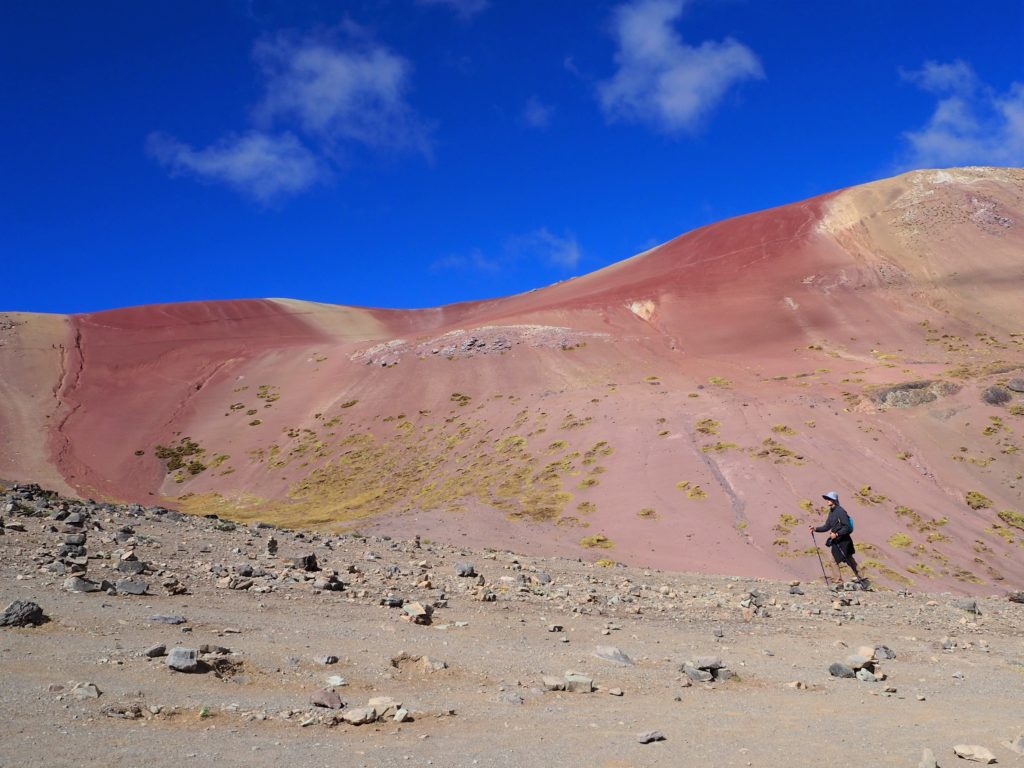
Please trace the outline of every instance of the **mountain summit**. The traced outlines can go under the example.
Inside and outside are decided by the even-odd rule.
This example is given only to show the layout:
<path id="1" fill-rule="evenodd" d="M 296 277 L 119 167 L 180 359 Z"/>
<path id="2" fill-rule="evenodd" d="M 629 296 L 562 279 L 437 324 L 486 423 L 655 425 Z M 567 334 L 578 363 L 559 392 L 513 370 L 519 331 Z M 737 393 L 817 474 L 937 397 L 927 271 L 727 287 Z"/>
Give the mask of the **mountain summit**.
<path id="1" fill-rule="evenodd" d="M 414 534 L 456 542 L 684 570 L 748 575 L 810 577 L 819 569 L 807 526 L 821 522 L 820 494 L 834 488 L 856 520 L 858 550 L 871 578 L 894 587 L 985 591 L 1024 584 L 1024 462 L 1024 169 L 961 168 L 910 173 L 706 226 L 597 272 L 520 295 L 422 310 L 365 309 L 279 299 L 220 301 L 138 307 L 68 316 L 0 312 L 0 479 L 43 483 L 65 492 L 294 526 Z"/>

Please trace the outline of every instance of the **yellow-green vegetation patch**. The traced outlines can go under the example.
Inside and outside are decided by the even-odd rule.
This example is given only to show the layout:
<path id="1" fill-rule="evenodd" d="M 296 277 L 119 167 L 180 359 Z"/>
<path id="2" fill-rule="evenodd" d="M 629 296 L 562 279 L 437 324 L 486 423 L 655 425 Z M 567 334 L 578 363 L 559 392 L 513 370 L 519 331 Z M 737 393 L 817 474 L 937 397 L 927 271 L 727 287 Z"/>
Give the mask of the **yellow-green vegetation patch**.
<path id="1" fill-rule="evenodd" d="M 1020 530 L 1024 530 L 1024 514 L 1019 513 L 1011 510 L 1005 510 L 998 513 L 998 517 L 1004 522 L 1009 525 Z"/>
<path id="2" fill-rule="evenodd" d="M 914 563 L 906 568 L 906 572 L 916 575 L 924 576 L 930 578 L 934 578 L 936 575 L 935 571 L 929 565 L 922 563 Z"/>
<path id="3" fill-rule="evenodd" d="M 596 566 L 607 568 L 614 567 L 616 564 L 616 562 L 610 559 L 606 558 L 602 558 L 594 562 Z"/>
<path id="4" fill-rule="evenodd" d="M 707 444 L 701 447 L 701 451 L 705 453 L 712 452 L 721 453 L 731 449 L 737 448 L 736 443 L 719 441 L 713 444 Z"/>
<path id="5" fill-rule="evenodd" d="M 695 426 L 695 430 L 699 433 L 706 435 L 717 435 L 721 424 L 719 421 L 709 418 L 705 418 L 698 421 Z"/>
<path id="6" fill-rule="evenodd" d="M 913 580 L 905 576 L 887 565 L 876 559 L 866 559 L 863 564 L 867 569 L 871 569 L 896 582 L 908 586 L 913 585 Z"/>
<path id="7" fill-rule="evenodd" d="M 799 519 L 794 516 L 787 513 L 780 514 L 779 520 L 775 527 L 775 530 L 786 533 L 799 523 Z"/>
<path id="8" fill-rule="evenodd" d="M 654 509 L 649 507 L 645 507 L 637 512 L 637 516 L 643 519 L 657 519 L 658 515 Z"/>
<path id="9" fill-rule="evenodd" d="M 258 386 L 256 397 L 262 400 L 268 405 L 280 399 L 280 389 L 275 385 L 269 385 L 266 384 Z"/>
<path id="10" fill-rule="evenodd" d="M 165 472 L 174 474 L 174 481 L 181 484 L 187 479 L 203 473 L 208 467 L 203 458 L 206 452 L 197 442 L 186 436 L 168 445 L 157 445 L 154 449 L 154 455 L 159 459 L 165 462 Z"/>
<path id="11" fill-rule="evenodd" d="M 676 488 L 680 490 L 685 490 L 690 487 L 691 481 L 687 480 L 683 480 L 685 481 L 680 481 L 676 483 Z"/>
<path id="12" fill-rule="evenodd" d="M 895 547 L 903 548 L 911 546 L 913 543 L 912 539 L 905 533 L 895 533 L 888 540 L 889 544 Z"/>
<path id="13" fill-rule="evenodd" d="M 457 404 L 460 407 L 465 407 L 471 402 L 472 398 L 464 393 L 454 392 L 450 396 L 450 401 Z"/>
<path id="14" fill-rule="evenodd" d="M 581 489 L 587 489 L 595 486 L 599 484 L 599 480 L 594 477 L 587 477 L 580 481 L 577 487 Z"/>
<path id="15" fill-rule="evenodd" d="M 801 464 L 803 457 L 790 449 L 780 442 L 772 438 L 766 438 L 762 443 L 762 448 L 754 450 L 754 455 L 759 458 L 772 458 L 776 464 L 790 463 Z"/>
<path id="16" fill-rule="evenodd" d="M 566 449 L 568 444 L 565 440 L 557 440 L 548 445 L 548 451 L 552 453 L 564 450 Z"/>
<path id="17" fill-rule="evenodd" d="M 888 500 L 884 494 L 875 493 L 869 485 L 860 487 L 854 497 L 860 503 L 866 505 L 876 505 Z"/>
<path id="18" fill-rule="evenodd" d="M 723 377 L 715 376 L 708 377 L 708 381 L 711 385 L 721 387 L 727 387 L 732 384 L 731 380 Z"/>
<path id="19" fill-rule="evenodd" d="M 771 431 L 777 434 L 780 434 L 790 436 L 797 434 L 796 430 L 784 424 L 776 424 L 771 427 Z"/>
<path id="20" fill-rule="evenodd" d="M 687 495 L 690 500 L 702 500 L 707 498 L 707 492 L 703 490 L 700 485 L 695 485 L 688 490 Z"/>
<path id="21" fill-rule="evenodd" d="M 583 514 L 589 514 L 594 512 L 597 508 L 595 503 L 588 501 L 582 501 L 578 503 L 576 508 L 578 513 Z"/>
<path id="22" fill-rule="evenodd" d="M 593 534 L 595 535 L 585 537 L 580 540 L 580 545 L 586 548 L 596 548 L 607 549 L 611 548 L 615 545 L 610 538 L 603 534 Z"/>
<path id="23" fill-rule="evenodd" d="M 810 513 L 814 511 L 814 507 L 812 501 L 807 499 L 804 499 L 799 502 L 799 505 L 805 512 Z"/>
<path id="24" fill-rule="evenodd" d="M 897 458 L 902 461 L 905 461 L 913 457 L 912 453 L 908 451 L 902 451 L 897 454 Z"/>
<path id="25" fill-rule="evenodd" d="M 560 426 L 561 429 L 568 430 L 581 428 L 591 423 L 593 417 L 589 416 L 583 417 L 578 417 L 569 412 L 563 420 Z"/>
<path id="26" fill-rule="evenodd" d="M 358 399 L 354 399 L 345 402 L 340 405 L 340 408 L 346 409 L 355 406 L 359 401 Z"/>
<path id="27" fill-rule="evenodd" d="M 973 510 L 977 510 L 991 507 L 992 503 L 990 499 L 980 492 L 972 490 L 967 492 L 965 499 L 967 506 Z"/>

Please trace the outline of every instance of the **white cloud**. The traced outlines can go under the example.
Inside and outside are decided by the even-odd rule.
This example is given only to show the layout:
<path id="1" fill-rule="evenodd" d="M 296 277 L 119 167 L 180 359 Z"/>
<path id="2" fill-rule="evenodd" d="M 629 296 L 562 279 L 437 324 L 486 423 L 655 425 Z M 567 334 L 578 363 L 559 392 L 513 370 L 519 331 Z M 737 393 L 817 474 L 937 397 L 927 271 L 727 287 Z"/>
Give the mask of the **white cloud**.
<path id="1" fill-rule="evenodd" d="M 512 269 L 525 262 L 539 263 L 564 271 L 575 269 L 583 256 L 582 251 L 575 237 L 570 233 L 561 236 L 554 233 L 546 226 L 528 233 L 510 238 L 496 255 L 486 255 L 479 249 L 472 250 L 468 256 L 450 255 L 437 260 L 431 264 L 431 269 L 470 269 L 481 272 L 496 273 Z"/>
<path id="2" fill-rule="evenodd" d="M 348 141 L 376 147 L 410 148 L 425 152 L 429 150 L 426 132 L 421 122 L 406 100 L 411 66 L 406 59 L 381 46 L 358 49 L 342 49 L 327 42 L 312 40 L 299 40 L 283 35 L 257 44 L 255 54 L 267 79 L 266 93 L 255 114 L 262 121 L 294 121 L 304 133 L 332 145 Z"/>
<path id="3" fill-rule="evenodd" d="M 522 119 L 527 125 L 537 128 L 545 128 L 549 126 L 554 112 L 554 107 L 543 103 L 533 96 L 528 99 L 522 113 Z"/>
<path id="4" fill-rule="evenodd" d="M 575 237 L 570 234 L 563 236 L 558 236 L 545 227 L 535 231 L 525 239 L 525 246 L 536 253 L 550 265 L 564 269 L 573 269 L 577 267 L 582 255 L 581 250 Z"/>
<path id="5" fill-rule="evenodd" d="M 617 7 L 613 16 L 613 33 L 618 45 L 615 60 L 618 68 L 612 78 L 598 85 L 598 96 L 607 119 L 647 123 L 660 130 L 671 133 L 695 130 L 721 101 L 728 89 L 743 80 L 764 78 L 763 70 L 759 59 L 750 48 L 730 38 L 719 41 L 706 41 L 697 46 L 686 45 L 672 25 L 682 14 L 685 0 L 636 0 Z"/>
<path id="6" fill-rule="evenodd" d="M 266 79 L 264 95 L 252 110 L 256 129 L 242 135 L 230 133 L 212 145 L 199 149 L 157 131 L 147 139 L 147 150 L 174 174 L 187 174 L 224 183 L 265 203 L 302 192 L 327 175 L 351 146 L 411 150 L 430 156 L 428 129 L 406 100 L 411 72 L 410 62 L 382 46 L 349 41 L 345 46 L 325 38 L 301 38 L 284 34 L 256 43 L 253 53 Z"/>
<path id="7" fill-rule="evenodd" d="M 469 18 L 485 10 L 489 5 L 489 0 L 416 0 L 417 4 L 423 6 L 444 6 L 449 8 L 462 18 Z"/>
<path id="8" fill-rule="evenodd" d="M 305 190 L 322 177 L 323 171 L 316 157 L 292 134 L 271 135 L 255 132 L 241 136 L 229 135 L 212 145 L 198 150 L 165 134 L 153 133 L 147 138 L 147 149 L 162 164 L 169 168 L 172 175 L 190 174 L 204 179 L 222 182 L 265 203 Z"/>
<path id="9" fill-rule="evenodd" d="M 968 63 L 957 60 L 948 64 L 928 61 L 918 70 L 900 72 L 904 79 L 935 95 L 937 99 L 932 115 L 921 128 L 903 133 L 908 147 L 906 166 L 911 168 L 974 165 L 1024 166 L 1024 83 L 1013 82 L 1005 93 L 1000 93 L 980 80 Z"/>

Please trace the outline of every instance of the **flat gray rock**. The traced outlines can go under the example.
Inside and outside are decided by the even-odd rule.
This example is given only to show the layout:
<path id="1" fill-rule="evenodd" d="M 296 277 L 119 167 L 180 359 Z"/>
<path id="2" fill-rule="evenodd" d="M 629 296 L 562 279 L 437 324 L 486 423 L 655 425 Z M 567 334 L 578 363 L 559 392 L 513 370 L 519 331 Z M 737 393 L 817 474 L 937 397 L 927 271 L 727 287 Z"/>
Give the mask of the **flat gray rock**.
<path id="1" fill-rule="evenodd" d="M 97 583 L 81 577 L 75 576 L 71 576 L 64 581 L 63 586 L 65 590 L 75 593 L 86 593 L 97 592 L 101 590 L 101 585 Z"/>
<path id="2" fill-rule="evenodd" d="M 148 583 L 140 579 L 122 579 L 116 582 L 116 589 L 119 594 L 133 595 L 138 596 L 145 595 L 148 590 Z"/>
<path id="3" fill-rule="evenodd" d="M 144 651 L 144 655 L 150 658 L 156 658 L 165 656 L 167 652 L 166 645 L 161 643 L 151 647 Z"/>
<path id="4" fill-rule="evenodd" d="M 856 672 L 847 665 L 838 662 L 830 665 L 829 670 L 828 670 L 831 676 L 841 678 L 856 678 Z"/>
<path id="5" fill-rule="evenodd" d="M 183 616 L 179 615 L 153 615 L 148 617 L 148 621 L 156 623 L 161 623 L 173 625 L 177 625 L 187 623 L 187 619 Z"/>
<path id="6" fill-rule="evenodd" d="M 666 740 L 666 737 L 659 731 L 648 731 L 637 734 L 637 741 L 641 744 L 646 744 Z"/>
<path id="7" fill-rule="evenodd" d="M 607 661 L 626 666 L 630 666 L 634 664 L 633 660 L 626 654 L 616 647 L 603 645 L 595 648 L 594 655 Z"/>
<path id="8" fill-rule="evenodd" d="M 192 649 L 180 647 L 177 647 L 172 649 L 167 657 L 166 663 L 169 668 L 176 671 L 190 673 L 199 670 L 198 653 L 196 649 Z"/>

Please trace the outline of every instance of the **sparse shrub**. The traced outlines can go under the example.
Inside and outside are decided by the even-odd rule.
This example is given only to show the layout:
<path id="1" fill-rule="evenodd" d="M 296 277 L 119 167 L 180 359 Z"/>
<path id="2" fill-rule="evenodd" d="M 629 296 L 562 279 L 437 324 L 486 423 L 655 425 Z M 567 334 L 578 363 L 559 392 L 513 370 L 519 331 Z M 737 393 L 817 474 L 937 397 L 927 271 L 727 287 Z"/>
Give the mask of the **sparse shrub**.
<path id="1" fill-rule="evenodd" d="M 586 548 L 600 548 L 605 549 L 612 548 L 614 544 L 611 539 L 603 534 L 594 534 L 594 535 L 582 538 L 580 542 L 580 545 Z"/>
<path id="2" fill-rule="evenodd" d="M 987 388 L 983 391 L 981 396 L 983 401 L 990 405 L 1003 405 L 1011 401 L 1012 395 L 1010 391 L 1003 386 L 994 385 Z"/>
<path id="3" fill-rule="evenodd" d="M 596 566 L 607 568 L 614 567 L 616 561 L 606 558 L 602 558 L 594 562 Z"/>
<path id="4" fill-rule="evenodd" d="M 721 424 L 716 420 L 708 418 L 704 418 L 697 422 L 694 429 L 701 434 L 710 435 L 717 435 Z"/>
<path id="5" fill-rule="evenodd" d="M 262 424 L 262 420 L 258 419 L 255 419 L 249 422 L 249 426 L 258 426 Z"/>
<path id="6" fill-rule="evenodd" d="M 577 511 L 581 514 L 588 514 L 596 511 L 596 506 L 593 502 L 587 501 L 582 501 L 577 504 Z"/>
<path id="7" fill-rule="evenodd" d="M 690 485 L 690 481 L 686 480 L 687 481 L 680 481 L 676 483 L 676 488 L 680 490 L 686 490 Z"/>
<path id="8" fill-rule="evenodd" d="M 637 516 L 643 519 L 656 519 L 658 516 L 655 510 L 652 508 L 647 507 L 642 509 L 638 511 Z"/>
<path id="9" fill-rule="evenodd" d="M 599 479 L 592 477 L 589 477 L 582 479 L 578 485 L 578 488 L 582 489 L 586 489 L 590 488 L 599 484 Z"/>
<path id="10" fill-rule="evenodd" d="M 805 512 L 810 513 L 814 511 L 814 507 L 812 502 L 808 499 L 804 499 L 799 502 L 799 505 Z"/>
<path id="11" fill-rule="evenodd" d="M 712 452 L 721 453 L 737 447 L 736 443 L 719 441 L 714 444 L 710 444 L 702 446 L 701 451 L 705 453 Z"/>
<path id="12" fill-rule="evenodd" d="M 355 406 L 359 402 L 357 399 L 353 399 L 341 404 L 340 408 L 346 409 Z"/>
<path id="13" fill-rule="evenodd" d="M 797 434 L 795 430 L 788 426 L 784 424 L 777 424 L 771 427 L 771 431 L 778 434 L 789 435 L 789 436 Z"/>
<path id="14" fill-rule="evenodd" d="M 906 533 L 895 533 L 888 540 L 890 545 L 901 548 L 909 547 L 913 543 L 911 538 Z"/>
<path id="15" fill-rule="evenodd" d="M 723 377 L 716 376 L 712 376 L 707 380 L 711 385 L 721 387 L 727 387 L 732 384 L 731 380 Z"/>
<path id="16" fill-rule="evenodd" d="M 999 518 L 1005 522 L 1006 524 L 1024 531 L 1024 514 L 1019 513 L 1011 510 L 1005 510 L 998 513 Z"/>
<path id="17" fill-rule="evenodd" d="M 971 490 L 973 491 L 968 491 L 965 498 L 967 506 L 973 510 L 977 510 L 991 507 L 992 503 L 990 499 L 980 492 Z"/>
<path id="18" fill-rule="evenodd" d="M 689 489 L 687 496 L 692 500 L 702 500 L 706 498 L 708 494 L 698 484 Z"/>

